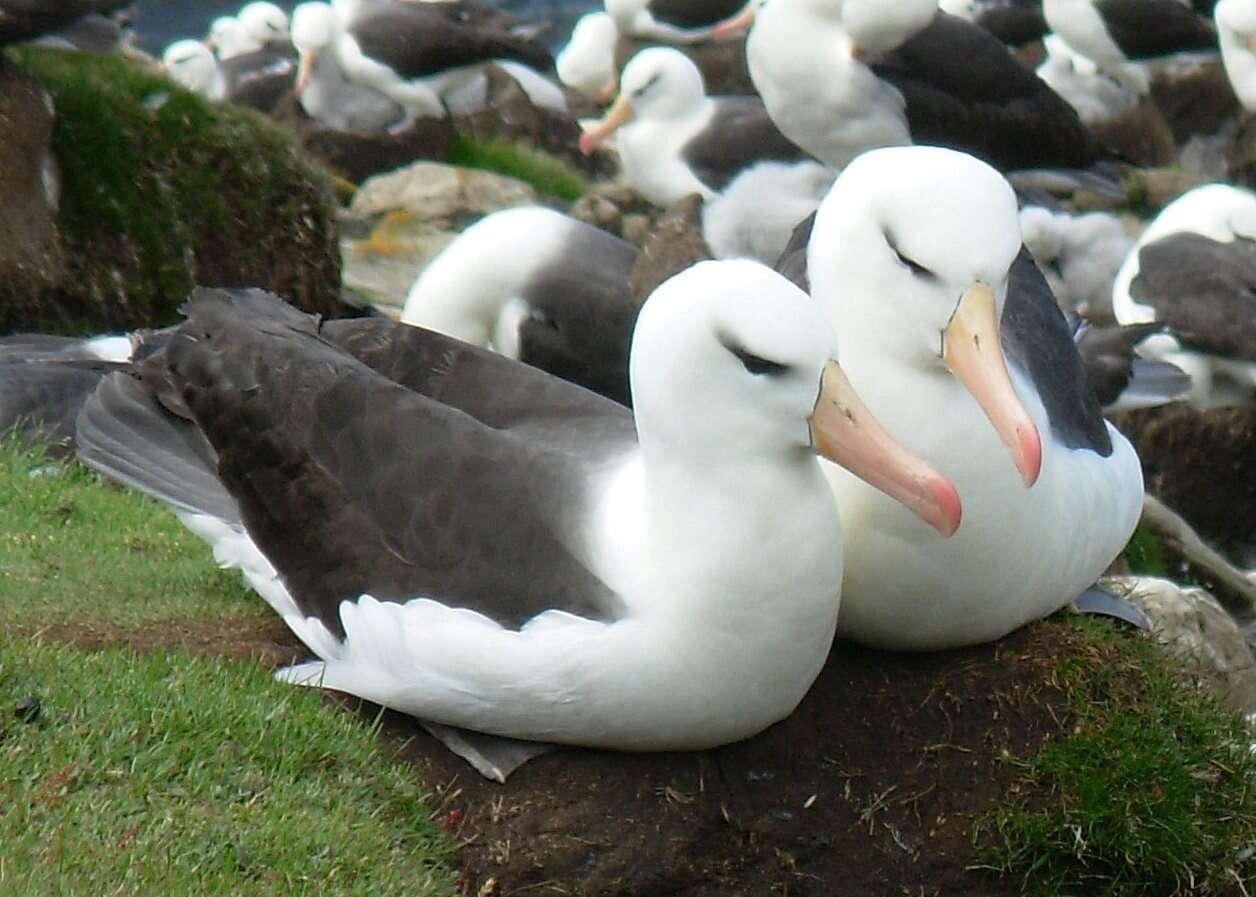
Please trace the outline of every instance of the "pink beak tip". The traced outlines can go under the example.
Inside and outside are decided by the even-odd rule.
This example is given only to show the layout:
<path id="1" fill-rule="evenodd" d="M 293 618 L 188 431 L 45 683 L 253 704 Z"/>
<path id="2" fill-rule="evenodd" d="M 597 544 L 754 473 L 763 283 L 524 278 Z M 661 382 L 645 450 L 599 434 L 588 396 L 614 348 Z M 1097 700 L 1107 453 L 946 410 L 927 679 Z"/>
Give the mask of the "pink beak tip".
<path id="1" fill-rule="evenodd" d="M 957 491 L 951 482 L 942 476 L 935 482 L 933 490 L 939 514 L 938 519 L 932 522 L 936 529 L 945 537 L 951 537 L 959 528 L 962 521 L 962 503 Z"/>

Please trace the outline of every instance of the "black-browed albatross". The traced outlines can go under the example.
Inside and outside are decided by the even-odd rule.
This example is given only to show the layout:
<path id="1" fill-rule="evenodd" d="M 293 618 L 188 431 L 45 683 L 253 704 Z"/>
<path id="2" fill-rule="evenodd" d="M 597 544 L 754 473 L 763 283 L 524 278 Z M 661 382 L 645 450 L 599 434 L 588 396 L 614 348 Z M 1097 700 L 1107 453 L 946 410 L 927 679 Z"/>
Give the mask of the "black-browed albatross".
<path id="1" fill-rule="evenodd" d="M 107 379 L 79 416 L 80 455 L 88 464 L 170 503 L 189 526 L 210 539 L 220 562 L 235 564 L 319 659 L 287 671 L 289 680 L 341 690 L 438 723 L 509 737 L 625 750 L 698 749 L 748 737 L 791 712 L 825 662 L 837 614 L 841 561 L 839 519 L 813 451 L 826 452 L 898 495 L 944 534 L 959 527 L 960 504 L 947 480 L 905 453 L 864 412 L 835 364 L 832 331 L 810 298 L 760 264 L 734 261 L 701 263 L 664 283 L 644 305 L 635 334 L 631 370 L 636 413 L 514 361 L 423 329 L 376 320 L 322 323 L 256 291 L 199 291 L 167 347 L 129 375 Z"/>
<path id="2" fill-rule="evenodd" d="M 1219 182 L 1192 189 L 1165 208 L 1141 235 L 1117 275 L 1112 297 L 1114 315 L 1123 325 L 1159 321 L 1167 330 L 1144 341 L 1144 351 L 1184 369 L 1192 378 L 1191 400 L 1203 406 L 1249 400 L 1256 389 L 1256 193 Z"/>
<path id="3" fill-rule="evenodd" d="M 702 75 L 695 63 L 677 49 L 655 46 L 638 52 L 624 67 L 619 96 L 603 118 L 583 133 L 579 148 L 586 153 L 614 134 L 624 181 L 651 202 L 663 208 L 695 192 L 703 198 L 703 234 L 715 257 L 752 257 L 770 263 L 780 254 L 797 222 L 812 212 L 831 183 L 833 174 L 782 134 L 758 97 L 736 96 L 706 97 Z"/>
<path id="4" fill-rule="evenodd" d="M 335 50 L 342 69 L 350 80 L 378 89 L 405 106 L 414 116 L 442 116 L 440 97 L 461 87 L 485 65 L 499 61 L 517 62 L 541 71 L 548 71 L 554 63 L 551 55 L 539 41 L 484 21 L 479 16 L 463 10 L 461 2 L 408 2 L 404 0 L 332 0 L 341 26 Z"/>
<path id="5" fill-rule="evenodd" d="M 410 290 L 401 315 L 402 322 L 431 329 L 507 355 L 628 405 L 628 353 L 638 308 L 629 288 L 629 277 L 639 254 L 637 247 L 598 228 L 548 208 L 528 206 L 494 212 L 462 232 L 424 268 Z"/>
<path id="6" fill-rule="evenodd" d="M 1213 24 L 1188 6 L 1174 0 L 1043 0 L 1043 10 L 1048 26 L 1075 49 L 1101 66 L 1153 59 L 1178 53 L 1217 51 L 1217 35 Z"/>
<path id="7" fill-rule="evenodd" d="M 843 516 L 846 568 L 838 635 L 873 646 L 902 650 L 937 650 L 993 640 L 1074 600 L 1123 549 L 1141 514 L 1142 480 L 1138 458 L 1128 441 L 1103 419 L 1073 343 L 1072 333 L 1041 274 L 1021 244 L 1016 196 L 998 172 L 970 156 L 935 147 L 901 147 L 868 152 L 849 166 L 820 206 L 808 243 L 805 268 L 811 292 L 843 339 L 843 366 L 874 412 L 886 420 L 907 446 L 953 478 L 965 507 L 965 523 L 953 540 L 936 540 L 835 467 L 826 467 Z M 788 259 L 796 277 L 800 267 L 796 253 Z"/>
<path id="8" fill-rule="evenodd" d="M 1104 157 L 1103 149 L 1072 108 L 1037 77 L 1020 65 L 999 40 L 979 26 L 937 10 L 936 0 L 774 0 L 761 6 L 753 2 L 727 29 L 732 31 L 753 21 L 746 48 L 750 73 L 771 116 L 786 136 L 825 163 L 838 169 L 867 149 L 916 143 L 951 147 L 971 153 L 1004 171 L 1045 168 L 1088 169 Z"/>

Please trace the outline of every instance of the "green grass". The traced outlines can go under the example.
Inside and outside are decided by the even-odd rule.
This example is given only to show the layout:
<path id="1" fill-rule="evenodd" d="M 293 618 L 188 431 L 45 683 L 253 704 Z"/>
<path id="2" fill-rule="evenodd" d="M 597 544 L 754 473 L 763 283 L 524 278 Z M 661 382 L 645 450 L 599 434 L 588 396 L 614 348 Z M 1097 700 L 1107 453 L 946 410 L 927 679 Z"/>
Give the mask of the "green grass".
<path id="1" fill-rule="evenodd" d="M 459 134 L 455 136 L 450 155 L 449 163 L 466 167 L 486 170 L 516 178 L 532 185 L 540 194 L 571 202 L 578 200 L 589 188 L 583 176 L 560 160 L 532 147 L 504 140 L 479 140 Z"/>
<path id="2" fill-rule="evenodd" d="M 124 650 L 86 652 L 62 645 L 22 642 L 0 635 L 0 844 L 0 893 L 36 897 L 43 895 L 284 895 L 357 895 L 418 897 L 453 893 L 447 842 L 430 820 L 431 809 L 412 769 L 382 756 L 373 733 L 354 716 L 328 708 L 319 692 L 277 684 L 260 666 L 174 654 L 138 654 Z M 11 715 L 16 701 L 38 695 L 43 711 L 35 723 L 21 723 Z"/>
<path id="3" fill-rule="evenodd" d="M 1033 795 L 995 810 L 978 823 L 979 862 L 988 868 L 1019 877 L 1026 893 L 1042 895 L 1199 895 L 1256 893 L 1256 865 L 1249 855 L 1256 846 L 1256 759 L 1249 747 L 1253 737 L 1249 727 L 1210 696 L 1183 685 L 1183 676 L 1151 642 L 1113 634 L 1109 623 L 1079 622 L 1094 634 L 1095 653 L 1063 656 L 1054 674 L 1069 696 L 1075 723 L 1073 733 L 1050 743 L 1034 758 L 1008 758 L 1023 775 L 1020 793 Z"/>
<path id="4" fill-rule="evenodd" d="M 116 626 L 131 627 L 169 619 L 249 613 L 269 613 L 259 599 L 244 587 L 238 573 L 216 569 L 206 545 L 151 499 L 110 486 L 81 466 L 48 461 L 36 453 L 21 452 L 12 442 L 0 443 L 0 629 L 29 628 L 52 623 L 101 618 Z"/>
<path id="5" fill-rule="evenodd" d="M 206 547 L 153 501 L 115 488 L 81 467 L 53 462 L 0 443 L 0 846 L 0 895 L 251 895 L 358 895 L 410 897 L 453 894 L 449 841 L 433 824 L 424 788 L 412 768 L 389 758 L 368 725 L 328 704 L 319 692 L 276 683 L 262 664 L 192 656 L 181 651 L 86 650 L 32 635 L 49 623 L 84 621 L 116 629 L 124 643 L 128 629 L 167 620 L 270 617 L 262 601 L 239 585 L 239 574 L 217 570 Z M 43 704 L 38 722 L 23 724 L 13 714 L 18 702 L 33 695 Z"/>

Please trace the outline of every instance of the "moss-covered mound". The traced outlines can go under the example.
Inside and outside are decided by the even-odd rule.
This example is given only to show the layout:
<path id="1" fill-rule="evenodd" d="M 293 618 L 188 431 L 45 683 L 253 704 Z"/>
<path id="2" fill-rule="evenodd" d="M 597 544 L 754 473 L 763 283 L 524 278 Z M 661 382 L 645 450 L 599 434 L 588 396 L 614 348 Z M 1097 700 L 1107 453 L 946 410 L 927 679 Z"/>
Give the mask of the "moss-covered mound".
<path id="1" fill-rule="evenodd" d="M 0 331 L 126 329 L 172 321 L 193 284 L 267 287 L 310 311 L 329 313 L 339 309 L 339 268 L 332 196 L 325 175 L 302 155 L 287 134 L 249 111 L 208 103 L 124 58 L 41 50 L 10 51 L 10 60 L 44 84 L 53 96 L 58 115 L 52 149 L 62 171 L 63 189 L 58 221 L 69 266 L 56 289 L 13 295 L 0 283 Z"/>

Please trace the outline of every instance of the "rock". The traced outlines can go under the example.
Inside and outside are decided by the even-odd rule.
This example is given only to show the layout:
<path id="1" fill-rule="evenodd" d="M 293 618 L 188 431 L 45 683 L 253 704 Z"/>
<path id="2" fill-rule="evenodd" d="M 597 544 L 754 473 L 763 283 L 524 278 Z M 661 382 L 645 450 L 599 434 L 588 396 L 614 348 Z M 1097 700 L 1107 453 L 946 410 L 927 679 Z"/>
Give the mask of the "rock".
<path id="1" fill-rule="evenodd" d="M 524 182 L 490 172 L 420 161 L 397 171 L 372 177 L 362 185 L 355 195 L 350 207 L 350 214 L 357 219 L 403 210 L 423 221 L 467 222 L 488 212 L 536 201 L 536 191 Z"/>
<path id="2" fill-rule="evenodd" d="M 55 218 L 60 194 L 60 170 L 51 152 L 55 115 L 51 97 L 37 82 L 5 65 L 0 57 L 0 135 L 0 210 L 0 291 L 1 317 L 26 317 L 36 310 L 27 306 L 31 298 L 59 285 L 65 276 L 65 259 Z"/>
<path id="3" fill-rule="evenodd" d="M 1119 206 L 1145 210 L 1147 217 L 1154 217 L 1155 213 L 1183 194 L 1207 182 L 1197 175 L 1171 167 L 1157 168 L 1130 168 L 1124 175 L 1127 197 Z M 1112 208 L 1112 202 L 1098 201 L 1086 205 L 1078 204 L 1078 211 L 1087 211 L 1097 208 Z"/>
<path id="4" fill-rule="evenodd" d="M 668 278 L 700 261 L 711 258 L 711 253 L 702 236 L 701 225 L 702 198 L 695 193 L 670 206 L 656 224 L 646 240 L 629 277 L 630 293 L 639 306 L 658 285 Z"/>
<path id="5" fill-rule="evenodd" d="M 586 175 L 597 177 L 608 174 L 613 168 L 603 154 L 586 156 L 577 149 L 581 128 L 573 116 L 551 109 L 535 105 L 518 83 L 504 71 L 492 65 L 488 70 L 488 99 L 485 108 L 473 113 L 454 117 L 453 126 L 456 131 L 481 141 L 496 140 L 528 144 L 561 160 Z"/>
<path id="6" fill-rule="evenodd" d="M 79 331 L 128 330 L 171 323 L 179 318 L 178 309 L 195 284 L 271 289 L 309 312 L 339 314 L 339 256 L 334 227 L 334 203 L 326 175 L 297 148 L 289 136 L 253 112 L 205 102 L 124 58 L 23 47 L 11 57 L 50 91 L 58 112 L 52 147 L 62 170 L 64 187 L 58 221 L 68 270 L 56 285 L 12 299 L 12 284 L 0 284 L 0 331 L 63 329 Z"/>
<path id="7" fill-rule="evenodd" d="M 342 246 L 342 274 L 345 287 L 363 297 L 374 307 L 394 318 L 398 315 L 419 272 L 457 236 L 457 232 L 426 223 L 403 219 L 396 224 L 382 223 L 371 236 L 364 240 L 345 239 Z"/>
<path id="8" fill-rule="evenodd" d="M 1212 686 L 1232 709 L 1246 713 L 1256 712 L 1256 659 L 1233 617 L 1206 590 L 1181 586 L 1168 580 L 1152 577 L 1119 577 L 1106 583 L 1143 610 L 1151 621 L 1153 634 L 1180 660 Z"/>
<path id="9" fill-rule="evenodd" d="M 1251 566 L 1256 556 L 1256 405 L 1201 410 L 1182 402 L 1118 415 L 1114 421 L 1136 447 L 1142 463 L 1147 490 L 1185 518 L 1204 537 L 1242 566 Z"/>
<path id="10" fill-rule="evenodd" d="M 568 213 L 573 217 L 625 239 L 631 239 L 624 230 L 625 217 L 641 214 L 653 217 L 660 211 L 629 187 L 617 182 L 605 182 L 595 186 L 571 207 Z"/>
<path id="11" fill-rule="evenodd" d="M 536 191 L 524 182 L 488 172 L 420 161 L 400 170 L 372 177 L 361 186 L 341 220 L 344 287 L 363 295 L 386 311 L 400 308 L 419 273 L 460 231 L 483 215 L 504 208 L 537 202 Z"/>

